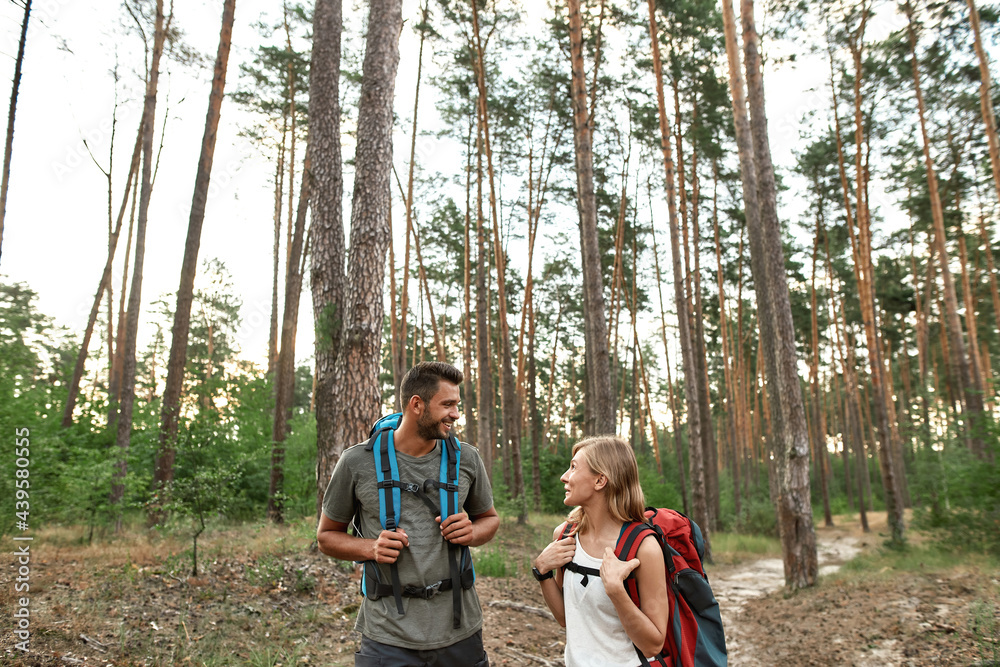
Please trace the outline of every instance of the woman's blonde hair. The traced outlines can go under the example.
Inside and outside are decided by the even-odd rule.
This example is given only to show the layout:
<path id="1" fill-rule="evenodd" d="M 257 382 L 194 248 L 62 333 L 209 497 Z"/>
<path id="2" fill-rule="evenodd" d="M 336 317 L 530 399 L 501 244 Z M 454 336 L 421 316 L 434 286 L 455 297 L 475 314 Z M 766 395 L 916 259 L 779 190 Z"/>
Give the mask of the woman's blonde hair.
<path id="1" fill-rule="evenodd" d="M 598 475 L 605 475 L 607 482 L 604 491 L 608 509 L 613 518 L 624 523 L 644 520 L 645 500 L 639 479 L 637 462 L 633 451 L 625 440 L 616 436 L 593 436 L 575 443 L 572 452 L 573 457 L 580 451 L 591 470 Z M 568 519 L 571 524 L 575 524 L 574 533 L 586 531 L 588 522 L 582 507 L 576 507 L 570 513 Z"/>

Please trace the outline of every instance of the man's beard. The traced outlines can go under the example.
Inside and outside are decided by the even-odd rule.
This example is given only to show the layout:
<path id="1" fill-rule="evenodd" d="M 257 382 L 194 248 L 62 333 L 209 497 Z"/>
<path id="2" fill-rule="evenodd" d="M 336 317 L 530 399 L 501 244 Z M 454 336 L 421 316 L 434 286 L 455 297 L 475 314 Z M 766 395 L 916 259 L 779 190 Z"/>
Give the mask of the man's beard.
<path id="1" fill-rule="evenodd" d="M 446 437 L 442 432 L 442 421 L 435 421 L 428 415 L 420 417 L 417 423 L 417 432 L 420 437 L 425 440 L 434 440 L 443 439 Z"/>

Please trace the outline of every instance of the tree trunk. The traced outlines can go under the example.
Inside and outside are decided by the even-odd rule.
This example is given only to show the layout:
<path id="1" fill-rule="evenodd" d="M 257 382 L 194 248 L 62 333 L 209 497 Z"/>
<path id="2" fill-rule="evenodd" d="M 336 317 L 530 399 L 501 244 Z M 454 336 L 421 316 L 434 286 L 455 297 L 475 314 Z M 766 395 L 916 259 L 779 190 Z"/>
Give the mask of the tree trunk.
<path id="1" fill-rule="evenodd" d="M 278 349 L 278 299 L 280 259 L 280 244 L 281 218 L 284 184 L 284 150 L 287 131 L 283 126 L 282 133 L 282 142 L 279 149 L 275 173 L 273 257 L 272 280 L 272 295 L 268 344 L 268 358 L 267 375 L 271 376 L 275 371 L 277 363 Z"/>
<path id="2" fill-rule="evenodd" d="M 818 309 L 816 283 L 817 264 L 821 236 L 825 234 L 822 221 L 822 209 L 817 213 L 815 237 L 812 260 L 812 270 L 810 290 L 811 304 L 811 330 L 812 356 L 810 366 L 810 383 L 813 401 L 813 426 L 815 434 L 816 466 L 821 485 L 825 524 L 828 528 L 833 526 L 828 487 L 828 472 L 826 466 L 826 423 L 819 377 L 819 363 L 820 359 L 819 342 Z"/>
<path id="3" fill-rule="evenodd" d="M 345 244 L 342 211 L 343 187 L 339 90 L 341 60 L 342 0 L 317 0 L 313 16 L 313 44 L 310 66 L 310 98 L 309 102 L 311 173 L 311 234 L 312 240 L 310 278 L 315 332 L 315 406 L 317 437 L 317 516 L 328 483 L 343 448 L 354 443 L 339 441 L 335 437 L 338 404 L 345 399 L 344 388 L 334 383 L 334 368 L 341 346 L 344 303 L 344 266 Z"/>
<path id="4" fill-rule="evenodd" d="M 615 423 L 612 378 L 607 340 L 607 327 L 597 227 L 597 215 L 593 179 L 592 123 L 587 104 L 587 91 L 583 62 L 583 42 L 580 0 L 567 0 L 571 57 L 574 142 L 577 178 L 577 201 L 580 223 L 584 302 L 585 337 L 587 344 L 587 372 L 588 403 L 591 407 L 591 420 L 586 424 L 585 433 L 589 435 L 614 433 Z"/>
<path id="5" fill-rule="evenodd" d="M 32 0 L 25 0 L 25 9 L 23 17 L 10 99 L 8 117 L 8 125 L 6 135 L 2 180 L 0 184 L 0 253 L 2 253 L 2 244 L 11 159 L 17 98 L 18 94 L 26 41 L 26 36 L 29 20 Z"/>
<path id="6" fill-rule="evenodd" d="M 796 350 L 779 223 L 777 218 L 774 176 L 767 133 L 762 70 L 759 55 L 752 0 L 741 0 L 741 11 L 750 116 L 748 120 L 739 72 L 739 58 L 734 17 L 731 0 L 722 0 L 732 96 L 743 178 L 748 228 L 751 242 L 751 262 L 758 304 L 761 345 L 766 368 L 768 404 L 773 434 L 779 530 L 782 542 L 786 585 L 796 589 L 814 585 L 819 575 L 809 487 L 809 437 L 797 368 Z M 756 189 L 756 201 L 747 198 L 747 191 Z M 755 180 L 746 177 L 755 170 Z"/>
<path id="7" fill-rule="evenodd" d="M 402 25 L 401 0 L 371 0 L 357 128 L 356 171 L 351 218 L 351 229 L 340 347 L 332 382 L 341 398 L 335 406 L 333 445 L 338 458 L 343 448 L 361 440 L 382 410 L 379 376 L 383 319 L 383 296 L 386 255 L 391 236 L 388 221 L 392 151 L 393 97 L 399 57 L 398 41 Z"/>
<path id="8" fill-rule="evenodd" d="M 153 155 L 152 144 L 160 61 L 166 34 L 170 21 L 164 25 L 163 0 L 157 0 L 153 47 L 145 95 L 142 122 L 142 174 L 136 230 L 135 253 L 124 341 L 120 348 L 123 372 L 118 414 L 116 422 L 116 444 L 119 450 L 119 457 L 113 477 L 110 503 L 119 506 L 124 496 L 124 484 L 127 471 L 127 455 L 130 443 L 134 397 L 136 364 L 135 354 L 139 319 L 141 307 L 141 293 L 145 238 L 152 181 L 152 169 Z M 120 529 L 120 511 L 115 530 Z"/>
<path id="9" fill-rule="evenodd" d="M 294 394 L 295 356 L 295 342 L 303 276 L 302 268 L 306 218 L 311 194 L 311 148 L 307 140 L 305 163 L 303 168 L 297 209 L 287 268 L 280 345 L 275 383 L 275 401 L 272 434 L 272 450 L 267 516 L 274 523 L 284 523 L 284 444 L 289 431 L 288 420 L 291 415 L 291 405 Z"/>
<path id="10" fill-rule="evenodd" d="M 186 367 L 188 339 L 195 278 L 219 121 L 224 91 L 234 22 L 235 0 L 224 0 L 220 36 L 196 177 L 182 264 L 172 331 L 172 341 L 168 360 L 166 381 L 162 402 L 159 444 L 153 479 L 154 488 L 162 494 L 160 500 L 164 500 L 174 476 L 175 448 L 179 423 L 180 397 L 182 392 Z M 149 516 L 151 523 L 158 523 L 155 508 Z"/>
<path id="11" fill-rule="evenodd" d="M 701 421 L 698 391 L 698 371 L 695 359 L 688 313 L 689 306 L 685 295 L 678 223 L 674 177 L 674 168 L 663 89 L 660 52 L 654 0 L 648 0 L 650 38 L 657 91 L 660 142 L 665 168 L 665 184 L 671 244 L 675 300 L 682 357 L 687 412 L 689 464 L 691 484 L 693 518 L 702 527 L 706 541 L 706 553 L 710 553 L 709 540 L 711 526 L 706 495 L 706 488 L 701 433 Z"/>

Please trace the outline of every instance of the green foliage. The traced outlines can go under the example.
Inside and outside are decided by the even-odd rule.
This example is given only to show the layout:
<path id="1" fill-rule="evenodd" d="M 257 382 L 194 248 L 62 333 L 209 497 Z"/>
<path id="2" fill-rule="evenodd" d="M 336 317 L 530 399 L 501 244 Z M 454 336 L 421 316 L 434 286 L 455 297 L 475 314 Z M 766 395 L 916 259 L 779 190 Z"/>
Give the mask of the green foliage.
<path id="1" fill-rule="evenodd" d="M 981 461 L 966 448 L 963 441 L 957 438 L 947 442 L 946 452 L 925 448 L 916 453 L 914 481 L 912 493 L 915 497 L 914 527 L 934 530 L 938 539 L 954 544 L 959 549 L 970 552 L 981 551 L 1000 555 L 1000 468 L 995 461 Z M 992 451 L 996 451 L 998 428 L 993 424 L 988 432 L 988 442 Z"/>

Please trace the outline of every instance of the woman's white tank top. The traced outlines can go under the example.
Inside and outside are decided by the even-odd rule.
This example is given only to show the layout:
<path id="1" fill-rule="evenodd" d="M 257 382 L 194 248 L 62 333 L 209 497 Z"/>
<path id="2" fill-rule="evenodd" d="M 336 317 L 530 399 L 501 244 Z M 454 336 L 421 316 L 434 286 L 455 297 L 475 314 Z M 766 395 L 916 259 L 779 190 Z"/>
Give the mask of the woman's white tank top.
<path id="1" fill-rule="evenodd" d="M 589 575 L 587 587 L 582 584 L 583 575 L 563 570 L 563 594 L 566 625 L 566 646 L 564 655 L 566 667 L 635 667 L 639 662 L 634 646 L 625 631 L 599 575 Z M 587 554 L 583 549 L 578 538 L 573 561 L 579 565 L 596 569 L 600 568 L 602 560 Z"/>

